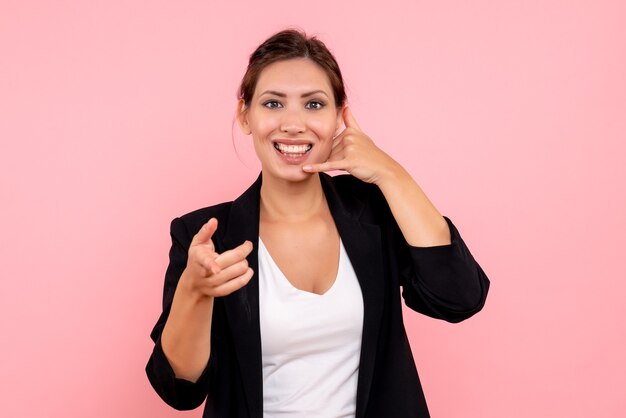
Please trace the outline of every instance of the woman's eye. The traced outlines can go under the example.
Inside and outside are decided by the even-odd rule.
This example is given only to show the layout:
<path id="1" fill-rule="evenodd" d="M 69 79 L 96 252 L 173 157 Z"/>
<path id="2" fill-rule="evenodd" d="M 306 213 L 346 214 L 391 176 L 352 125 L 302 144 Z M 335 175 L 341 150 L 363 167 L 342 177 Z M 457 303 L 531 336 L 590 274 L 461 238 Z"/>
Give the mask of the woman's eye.
<path id="1" fill-rule="evenodd" d="M 314 100 L 309 102 L 308 102 L 305 107 L 308 109 L 320 109 L 324 107 L 324 103 Z"/>
<path id="2" fill-rule="evenodd" d="M 270 109 L 274 109 L 282 107 L 282 106 L 278 101 L 274 100 L 271 100 L 264 103 L 262 105 Z"/>

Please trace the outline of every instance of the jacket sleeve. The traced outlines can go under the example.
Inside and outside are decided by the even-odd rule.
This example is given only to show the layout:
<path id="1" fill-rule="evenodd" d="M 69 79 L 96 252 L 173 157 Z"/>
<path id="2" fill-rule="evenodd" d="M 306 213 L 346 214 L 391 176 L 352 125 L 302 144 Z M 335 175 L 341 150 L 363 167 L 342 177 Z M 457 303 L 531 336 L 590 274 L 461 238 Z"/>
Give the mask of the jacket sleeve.
<path id="1" fill-rule="evenodd" d="M 459 322 L 470 317 L 481 310 L 484 306 L 490 283 L 483 270 L 473 257 L 460 235 L 457 229 L 450 219 L 444 216 L 450 230 L 451 238 L 451 244 L 447 245 L 428 247 L 414 247 L 407 244 L 403 237 L 398 238 L 408 250 L 408 262 L 404 263 L 401 273 L 402 295 L 407 306 L 416 311 L 432 317 L 445 320 L 454 323 Z"/>
<path id="2" fill-rule="evenodd" d="M 184 379 L 177 378 L 163 351 L 161 344 L 161 335 L 169 313 L 178 281 L 186 265 L 188 249 L 191 241 L 191 237 L 182 220 L 177 218 L 172 221 L 170 229 L 172 244 L 169 254 L 169 265 L 166 272 L 163 297 L 163 312 L 160 316 L 150 335 L 155 345 L 146 367 L 147 376 L 152 386 L 160 397 L 169 405 L 178 410 L 186 410 L 193 409 L 199 406 L 207 396 L 212 366 L 211 358 L 208 365 L 195 383 Z"/>

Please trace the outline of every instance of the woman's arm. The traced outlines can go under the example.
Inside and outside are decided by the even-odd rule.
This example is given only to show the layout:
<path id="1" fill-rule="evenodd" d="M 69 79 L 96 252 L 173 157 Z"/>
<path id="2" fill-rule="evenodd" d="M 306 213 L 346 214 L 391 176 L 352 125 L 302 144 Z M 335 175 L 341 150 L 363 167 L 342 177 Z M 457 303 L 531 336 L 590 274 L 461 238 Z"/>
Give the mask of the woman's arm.
<path id="1" fill-rule="evenodd" d="M 399 163 L 391 164 L 377 180 L 376 185 L 380 188 L 405 239 L 408 244 L 415 247 L 426 247 L 446 245 L 451 244 L 451 237 L 448 225 L 444 218 L 433 205 L 418 185 Z"/>
<path id="2" fill-rule="evenodd" d="M 246 284 L 252 276 L 252 271 L 248 266 L 246 258 L 252 249 L 252 244 L 248 242 L 218 255 L 211 239 L 217 227 L 217 221 L 213 218 L 202 227 L 187 246 L 184 242 L 190 242 L 182 221 L 178 219 L 172 222 L 171 232 L 173 241 L 164 293 L 164 312 L 156 325 L 152 336 L 155 341 L 155 348 L 146 369 L 150 381 L 155 389 L 166 402 L 177 409 L 189 409 L 197 407 L 206 397 L 206 372 L 210 357 L 212 318 L 214 297 L 228 295 Z"/>
<path id="3" fill-rule="evenodd" d="M 184 272 L 181 278 L 173 299 L 171 309 L 161 335 L 161 344 L 163 352 L 169 363 L 176 377 L 195 383 L 201 375 L 208 363 L 210 354 L 210 340 L 213 305 L 213 297 L 203 295 L 195 290 L 191 284 L 193 280 L 188 272 Z"/>
<path id="4" fill-rule="evenodd" d="M 474 259 L 451 221 L 440 214 L 421 189 L 402 166 L 377 147 L 369 137 L 363 133 L 348 108 L 344 108 L 343 115 L 346 128 L 335 140 L 328 162 L 302 167 L 307 172 L 343 170 L 362 181 L 377 185 L 384 198 L 384 202 L 380 202 L 383 212 L 387 211 L 392 216 L 387 231 L 394 232 L 389 240 L 391 254 L 399 264 L 403 265 L 400 283 L 403 288 L 403 296 L 408 306 L 427 315 L 453 322 L 457 322 L 467 318 L 480 310 L 484 304 L 489 286 L 489 280 Z"/>
<path id="5" fill-rule="evenodd" d="M 360 128 L 349 108 L 345 107 L 343 111 L 343 118 L 346 129 L 336 137 L 331 154 L 327 162 L 303 167 L 305 171 L 311 172 L 337 170 L 343 170 L 365 182 L 375 184 L 381 189 L 396 220 L 406 240 L 410 245 L 418 247 L 425 247 L 450 244 L 451 238 L 447 223 L 417 184 L 403 167 L 380 149 L 374 143 Z"/>

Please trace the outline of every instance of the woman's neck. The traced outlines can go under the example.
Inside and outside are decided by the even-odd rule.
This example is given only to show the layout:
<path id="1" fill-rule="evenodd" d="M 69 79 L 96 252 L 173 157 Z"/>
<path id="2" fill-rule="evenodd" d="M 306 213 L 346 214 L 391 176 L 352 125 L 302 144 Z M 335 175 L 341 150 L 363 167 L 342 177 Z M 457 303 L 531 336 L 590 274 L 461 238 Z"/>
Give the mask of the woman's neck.
<path id="1" fill-rule="evenodd" d="M 325 207 L 325 199 L 319 175 L 315 174 L 305 180 L 297 182 L 293 182 L 267 177 L 263 177 L 261 189 L 261 214 L 262 220 L 269 221 L 282 221 L 295 222 L 307 220 L 316 215 Z"/>

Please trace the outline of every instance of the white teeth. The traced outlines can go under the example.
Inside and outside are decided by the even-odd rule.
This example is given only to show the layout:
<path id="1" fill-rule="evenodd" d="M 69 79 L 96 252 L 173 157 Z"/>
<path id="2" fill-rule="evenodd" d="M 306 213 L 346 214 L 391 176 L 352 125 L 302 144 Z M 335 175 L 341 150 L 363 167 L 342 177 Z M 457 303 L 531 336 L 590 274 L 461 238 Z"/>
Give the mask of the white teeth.
<path id="1" fill-rule="evenodd" d="M 298 145 L 288 145 L 279 143 L 275 143 L 275 148 L 281 152 L 285 154 L 295 154 L 292 156 L 300 156 L 308 151 L 312 148 L 312 144 Z"/>

